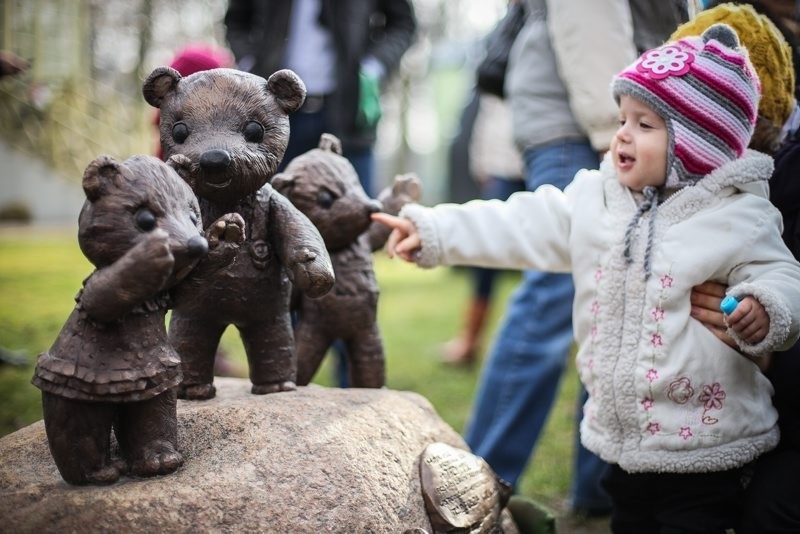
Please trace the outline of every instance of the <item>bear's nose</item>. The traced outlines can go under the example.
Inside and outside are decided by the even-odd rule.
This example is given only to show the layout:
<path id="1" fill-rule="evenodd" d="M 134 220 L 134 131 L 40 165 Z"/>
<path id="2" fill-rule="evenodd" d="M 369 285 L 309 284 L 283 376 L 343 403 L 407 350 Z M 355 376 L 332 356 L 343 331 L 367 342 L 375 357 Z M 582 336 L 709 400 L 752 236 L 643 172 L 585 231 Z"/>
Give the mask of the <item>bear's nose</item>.
<path id="1" fill-rule="evenodd" d="M 225 169 L 231 164 L 231 157 L 228 151 L 219 149 L 215 149 L 204 152 L 199 159 L 199 163 L 202 169 L 208 171 L 220 171 Z"/>
<path id="2" fill-rule="evenodd" d="M 199 235 L 195 235 L 188 240 L 187 245 L 187 250 L 190 257 L 194 258 L 204 256 L 208 251 L 208 245 L 207 241 L 203 236 Z"/>
<path id="3" fill-rule="evenodd" d="M 367 204 L 367 210 L 370 214 L 379 212 L 383 210 L 383 205 L 379 200 L 375 199 L 371 199 Z"/>

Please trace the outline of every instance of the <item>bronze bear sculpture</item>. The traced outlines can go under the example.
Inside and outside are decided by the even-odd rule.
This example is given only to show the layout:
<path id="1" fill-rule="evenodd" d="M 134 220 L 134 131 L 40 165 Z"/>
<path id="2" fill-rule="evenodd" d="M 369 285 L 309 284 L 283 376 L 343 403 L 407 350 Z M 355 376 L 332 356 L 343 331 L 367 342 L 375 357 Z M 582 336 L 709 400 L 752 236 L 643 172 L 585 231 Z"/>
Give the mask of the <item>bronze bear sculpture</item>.
<path id="1" fill-rule="evenodd" d="M 347 350 L 351 386 L 379 388 L 385 385 L 385 362 L 383 346 L 377 323 L 378 285 L 373 271 L 372 252 L 383 246 L 390 232 L 388 227 L 371 221 L 370 214 L 384 210 L 396 215 L 405 203 L 420 200 L 420 181 L 411 175 L 397 177 L 393 185 L 381 192 L 378 200 L 370 199 L 364 191 L 354 168 L 341 154 L 341 144 L 335 136 L 323 133 L 319 147 L 297 157 L 288 164 L 284 172 L 275 175 L 271 183 L 315 224 L 323 237 L 333 264 L 336 279 L 332 290 L 321 298 L 311 299 L 302 294 L 293 302 L 298 315 L 295 336 L 298 364 L 298 385 L 307 385 L 315 374 L 327 350 L 336 339 L 342 340 Z"/>
<path id="2" fill-rule="evenodd" d="M 297 110 L 306 98 L 303 82 L 289 69 L 276 72 L 267 79 L 233 69 L 213 69 L 184 77 L 169 67 L 157 67 L 144 82 L 143 94 L 147 102 L 160 109 L 160 134 L 163 151 L 197 195 L 204 220 L 213 220 L 223 213 L 238 212 L 246 222 L 245 246 L 241 247 L 235 261 L 202 286 L 193 286 L 193 298 L 178 303 L 170 318 L 169 337 L 181 357 L 184 377 L 177 395 L 189 399 L 207 399 L 214 396 L 213 375 L 214 357 L 223 331 L 231 324 L 239 330 L 248 360 L 252 394 L 263 394 L 296 389 L 296 360 L 289 308 L 292 284 L 311 297 L 323 295 L 333 286 L 334 274 L 322 237 L 312 223 L 268 183 L 285 152 L 289 134 L 288 114 Z"/>
<path id="3" fill-rule="evenodd" d="M 200 278 L 230 261 L 241 240 L 243 221 L 237 215 L 227 215 L 216 222 L 207 236 L 203 237 L 199 206 L 191 190 L 169 165 L 151 156 L 134 156 L 121 163 L 104 155 L 91 163 L 84 172 L 83 187 L 87 198 L 80 213 L 78 241 L 82 252 L 96 267 L 76 297 L 77 304 L 49 351 L 40 354 L 32 383 L 42 390 L 44 421 L 51 453 L 64 480 L 72 484 L 111 484 L 128 471 L 139 477 L 171 473 L 184 462 L 177 448 L 176 387 L 181 379 L 180 359 L 169 343 L 164 319 L 175 290 L 190 272 Z M 112 427 L 122 458 L 112 458 L 111 437 Z"/>

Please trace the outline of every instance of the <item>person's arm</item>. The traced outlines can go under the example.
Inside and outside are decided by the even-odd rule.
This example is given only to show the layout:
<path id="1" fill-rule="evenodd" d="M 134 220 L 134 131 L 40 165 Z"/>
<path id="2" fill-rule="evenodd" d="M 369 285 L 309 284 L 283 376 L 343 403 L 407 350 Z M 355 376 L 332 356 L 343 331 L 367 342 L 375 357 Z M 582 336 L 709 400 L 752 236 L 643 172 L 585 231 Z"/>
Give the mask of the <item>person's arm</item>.
<path id="1" fill-rule="evenodd" d="M 600 152 L 607 150 L 618 125 L 618 111 L 610 90 L 611 78 L 637 58 L 633 35 L 633 26 L 628 0 L 547 0 L 549 33 L 559 72 L 568 92 L 571 108 L 576 119 L 587 133 L 594 149 Z"/>
<path id="2" fill-rule="evenodd" d="M 224 19 L 224 23 L 226 31 L 226 39 L 236 59 L 237 63 L 241 62 L 243 58 L 254 55 L 252 31 L 253 31 L 254 15 L 254 7 L 251 0 L 230 0 L 228 6 Z"/>
<path id="3" fill-rule="evenodd" d="M 749 195 L 737 207 L 737 215 L 740 219 L 731 233 L 736 235 L 741 243 L 734 256 L 730 258 L 729 265 L 733 266 L 726 275 L 729 287 L 726 293 L 742 302 L 748 296 L 756 299 L 769 315 L 769 328 L 763 340 L 754 343 L 731 327 L 727 332 L 736 342 L 742 352 L 759 357 L 771 352 L 784 350 L 791 346 L 800 336 L 800 266 L 785 246 L 777 230 L 780 226 L 780 213 L 765 201 Z"/>
<path id="4" fill-rule="evenodd" d="M 463 204 L 441 204 L 430 209 L 413 203 L 406 205 L 400 213 L 400 218 L 411 222 L 396 223 L 397 232 L 388 239 L 389 251 L 428 269 L 438 265 L 471 265 L 494 268 L 522 269 L 529 268 L 554 272 L 569 272 L 571 265 L 569 242 L 571 223 L 571 203 L 566 194 L 553 186 L 542 186 L 535 192 L 524 192 L 513 195 L 507 200 L 473 201 Z M 373 219 L 390 224 L 396 220 L 375 214 Z"/>
<path id="5" fill-rule="evenodd" d="M 377 9 L 385 18 L 385 23 L 380 38 L 367 47 L 365 56 L 362 60 L 362 65 L 368 68 L 374 60 L 378 61 L 383 70 L 380 74 L 381 78 L 397 69 L 402 57 L 413 41 L 416 30 L 416 19 L 411 0 L 382 0 L 377 4 Z"/>

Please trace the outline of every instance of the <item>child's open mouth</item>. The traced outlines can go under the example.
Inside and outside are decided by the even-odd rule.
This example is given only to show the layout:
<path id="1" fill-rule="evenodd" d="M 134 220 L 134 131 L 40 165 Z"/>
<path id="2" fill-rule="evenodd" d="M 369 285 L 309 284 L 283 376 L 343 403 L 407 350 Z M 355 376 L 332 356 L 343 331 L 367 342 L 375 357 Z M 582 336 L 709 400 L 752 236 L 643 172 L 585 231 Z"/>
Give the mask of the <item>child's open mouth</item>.
<path id="1" fill-rule="evenodd" d="M 635 162 L 635 158 L 629 155 L 620 152 L 617 157 L 618 165 L 620 169 L 628 169 L 632 167 Z"/>

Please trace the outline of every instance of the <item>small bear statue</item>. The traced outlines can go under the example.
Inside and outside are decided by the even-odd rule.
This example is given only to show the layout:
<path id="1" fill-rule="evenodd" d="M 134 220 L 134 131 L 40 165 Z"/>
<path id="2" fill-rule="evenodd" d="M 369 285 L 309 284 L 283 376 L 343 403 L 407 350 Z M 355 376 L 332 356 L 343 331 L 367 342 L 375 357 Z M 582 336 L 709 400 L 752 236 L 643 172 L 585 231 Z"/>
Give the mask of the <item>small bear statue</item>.
<path id="1" fill-rule="evenodd" d="M 268 79 L 233 69 L 212 69 L 184 77 L 169 67 L 157 67 L 145 80 L 142 91 L 147 102 L 160 109 L 160 134 L 163 151 L 198 197 L 204 220 L 213 220 L 222 213 L 235 212 L 242 216 L 246 224 L 245 243 L 232 264 L 202 286 L 193 286 L 193 298 L 177 302 L 169 323 L 169 338 L 182 358 L 183 378 L 178 397 L 199 400 L 214 397 L 213 364 L 220 337 L 230 324 L 239 330 L 246 353 L 253 394 L 295 390 L 297 366 L 290 312 L 292 284 L 312 298 L 329 292 L 335 277 L 322 237 L 312 223 L 269 184 L 285 152 L 289 134 L 288 114 L 297 110 L 305 99 L 305 87 L 298 76 L 288 69 L 275 72 Z"/>
<path id="2" fill-rule="evenodd" d="M 85 169 L 82 185 L 87 198 L 79 216 L 78 242 L 83 253 L 96 268 L 85 281 L 76 298 L 77 303 L 51 348 L 39 356 L 32 383 L 42 390 L 43 414 L 50 451 L 64 480 L 71 484 L 111 484 L 127 471 L 139 477 L 172 473 L 184 462 L 177 444 L 176 388 L 182 377 L 179 357 L 169 342 L 164 319 L 175 289 L 192 272 L 204 270 L 209 273 L 231 261 L 242 238 L 244 221 L 235 213 L 220 218 L 203 236 L 199 206 L 192 191 L 172 168 L 152 156 L 134 156 L 120 163 L 110 156 L 100 156 Z M 122 457 L 112 458 L 111 443 L 112 428 Z"/>
<path id="3" fill-rule="evenodd" d="M 401 176 L 374 201 L 367 196 L 352 165 L 341 154 L 341 142 L 333 135 L 323 134 L 318 147 L 290 161 L 284 172 L 276 174 L 272 180 L 273 187 L 284 195 L 315 224 L 323 237 L 333 264 L 335 279 L 333 290 L 320 298 L 312 299 L 305 295 L 295 298 L 297 320 L 295 335 L 298 364 L 298 385 L 307 385 L 315 374 L 327 350 L 336 339 L 342 340 L 347 349 L 351 385 L 355 387 L 379 388 L 385 385 L 385 366 L 383 346 L 377 323 L 378 288 L 373 269 L 372 252 L 383 246 L 390 232 L 387 226 L 371 221 L 370 215 L 385 208 L 396 215 L 405 203 L 419 200 L 421 189 L 419 179 L 412 175 Z"/>

